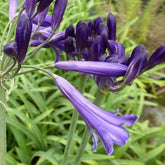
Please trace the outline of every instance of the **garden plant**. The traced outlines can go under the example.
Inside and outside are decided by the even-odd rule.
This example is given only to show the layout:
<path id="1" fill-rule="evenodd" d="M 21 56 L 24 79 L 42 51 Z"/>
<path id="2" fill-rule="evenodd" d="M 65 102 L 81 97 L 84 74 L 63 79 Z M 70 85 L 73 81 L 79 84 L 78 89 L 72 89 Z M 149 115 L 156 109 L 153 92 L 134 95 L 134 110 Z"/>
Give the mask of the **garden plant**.
<path id="1" fill-rule="evenodd" d="M 139 122 L 145 105 L 156 106 L 158 105 L 150 99 L 156 98 L 148 89 L 148 85 L 153 91 L 156 87 L 164 87 L 164 73 L 159 70 L 164 69 L 165 53 L 165 45 L 161 45 L 151 53 L 146 50 L 144 45 L 133 42 L 127 42 L 126 35 L 128 32 L 132 32 L 131 38 L 134 36 L 138 29 L 131 29 L 131 25 L 136 23 L 137 18 L 132 21 L 129 17 L 127 24 L 117 32 L 117 21 L 114 15 L 111 11 L 107 12 L 103 17 L 97 15 L 97 11 L 101 9 L 102 2 L 98 0 L 93 0 L 89 1 L 85 0 L 26 0 L 22 1 L 16 0 L 11 0 L 0 2 L 2 9 L 0 18 L 3 26 L 0 30 L 0 165 L 47 165 L 51 164 L 56 165 L 60 164 L 65 165 L 71 164 L 78 165 L 82 164 L 101 165 L 117 164 L 154 165 L 163 165 L 165 145 L 162 140 L 165 138 L 163 125 L 156 127 L 150 128 L 147 121 Z M 146 39 L 143 34 L 139 41 Z M 120 41 L 117 35 L 120 33 Z"/>

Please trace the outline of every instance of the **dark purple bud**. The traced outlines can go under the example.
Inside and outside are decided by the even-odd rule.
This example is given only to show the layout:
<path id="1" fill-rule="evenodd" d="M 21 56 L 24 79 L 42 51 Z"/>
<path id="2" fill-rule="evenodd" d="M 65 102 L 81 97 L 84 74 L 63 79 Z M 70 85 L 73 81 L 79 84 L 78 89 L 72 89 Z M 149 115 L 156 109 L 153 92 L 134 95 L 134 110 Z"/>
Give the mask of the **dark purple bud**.
<path id="1" fill-rule="evenodd" d="M 128 68 L 125 75 L 125 84 L 129 84 L 132 81 L 138 76 L 142 73 L 147 63 L 147 52 L 142 48 L 143 49 L 139 49 L 140 46 L 139 46 L 135 48 L 131 56 L 133 56 L 133 57 L 128 66 Z M 136 58 L 135 56 L 136 54 Z"/>
<path id="2" fill-rule="evenodd" d="M 103 36 L 102 37 L 105 42 L 106 43 L 108 39 L 108 30 L 107 26 L 106 26 L 102 23 L 100 24 L 99 25 L 96 31 L 97 31 L 97 35 Z"/>
<path id="3" fill-rule="evenodd" d="M 92 33 L 94 29 L 94 24 L 92 20 L 89 20 L 88 25 L 89 31 L 89 35 L 92 35 Z"/>
<path id="4" fill-rule="evenodd" d="M 68 36 L 75 37 L 75 30 L 73 25 L 72 24 L 68 26 L 65 33 L 65 37 L 67 38 Z"/>
<path id="5" fill-rule="evenodd" d="M 95 30 L 97 30 L 99 26 L 99 25 L 104 23 L 102 18 L 100 17 L 96 18 L 96 20 L 94 22 L 94 26 Z"/>
<path id="6" fill-rule="evenodd" d="M 54 0 L 40 0 L 39 3 L 37 10 L 37 13 L 39 13 L 46 9 L 52 2 Z"/>
<path id="7" fill-rule="evenodd" d="M 114 40 L 115 42 L 116 38 L 116 20 L 113 14 L 111 13 L 109 13 L 107 20 L 107 25 L 109 32 L 109 38 L 110 40 Z"/>
<path id="8" fill-rule="evenodd" d="M 164 45 L 160 47 L 152 54 L 147 63 L 145 70 L 149 70 L 150 69 L 156 65 L 161 63 L 161 62 L 165 61 L 165 45 Z"/>
<path id="9" fill-rule="evenodd" d="M 109 51 L 111 55 L 116 54 L 118 57 L 118 59 L 123 58 L 121 57 L 125 56 L 125 47 L 120 43 L 116 42 L 112 40 L 110 40 L 107 42 L 107 46 Z"/>
<path id="10" fill-rule="evenodd" d="M 11 42 L 5 45 L 4 49 L 4 53 L 10 57 L 16 57 L 17 55 L 17 46 L 16 42 L 12 41 L 14 42 Z"/>
<path id="11" fill-rule="evenodd" d="M 51 25 L 52 16 L 51 16 L 47 14 L 45 18 L 42 22 L 41 26 L 46 27 L 52 26 Z M 40 17 L 38 16 L 39 14 L 33 19 L 33 24 L 37 24 L 36 25 L 38 24 L 38 20 L 42 18 L 38 18 Z M 46 10 L 46 9 L 45 8 L 45 10 Z"/>
<path id="12" fill-rule="evenodd" d="M 36 6 L 37 0 L 25 0 L 22 6 L 22 8 L 25 8 L 26 12 L 30 18 L 33 14 Z"/>
<path id="13" fill-rule="evenodd" d="M 76 29 L 76 42 L 77 48 L 78 50 L 82 50 L 87 46 L 87 42 L 89 34 L 89 32 L 88 25 L 83 21 L 81 21 L 77 24 Z"/>
<path id="14" fill-rule="evenodd" d="M 10 20 L 15 16 L 17 9 L 18 0 L 10 0 L 9 3 L 9 18 Z"/>
<path id="15" fill-rule="evenodd" d="M 68 37 L 65 42 L 65 52 L 68 54 L 70 54 L 75 51 L 75 48 L 73 43 L 75 42 L 73 41 L 72 37 Z"/>
<path id="16" fill-rule="evenodd" d="M 29 17 L 26 12 L 23 12 L 18 22 L 16 32 L 16 36 L 15 40 L 17 44 L 17 50 L 18 54 L 17 59 L 19 63 L 22 63 L 25 57 L 28 47 L 31 35 L 32 27 L 32 23 Z"/>
<path id="17" fill-rule="evenodd" d="M 68 0 L 56 0 L 53 12 L 52 19 L 52 29 L 56 31 L 60 24 L 64 14 L 67 4 Z"/>
<path id="18" fill-rule="evenodd" d="M 105 50 L 103 41 L 101 36 L 97 36 L 91 47 L 91 55 L 90 60 L 93 61 L 98 61 L 100 57 Z"/>

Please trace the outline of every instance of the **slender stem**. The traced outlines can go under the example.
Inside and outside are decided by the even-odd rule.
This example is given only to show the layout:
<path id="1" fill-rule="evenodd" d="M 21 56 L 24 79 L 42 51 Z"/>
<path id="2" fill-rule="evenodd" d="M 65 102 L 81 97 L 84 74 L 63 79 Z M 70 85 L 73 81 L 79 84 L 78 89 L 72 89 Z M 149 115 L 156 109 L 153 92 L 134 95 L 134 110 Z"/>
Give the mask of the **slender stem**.
<path id="1" fill-rule="evenodd" d="M 6 165 L 6 121 L 5 119 L 6 115 L 5 106 L 6 104 L 5 89 L 3 88 L 1 80 L 0 81 L 0 165 Z"/>
<path id="2" fill-rule="evenodd" d="M 11 59 L 14 61 L 12 65 L 7 69 L 8 70 L 4 72 L 3 75 L 4 76 L 10 72 L 16 64 L 16 59 L 15 58 Z M 9 62 L 10 62 L 10 61 L 9 60 Z M 8 63 L 8 65 L 9 65 L 9 64 Z"/>
<path id="3" fill-rule="evenodd" d="M 73 138 L 76 128 L 79 115 L 78 111 L 74 110 L 73 113 L 71 121 L 71 125 L 70 125 L 68 137 L 67 144 L 65 148 L 64 155 L 62 163 L 62 165 L 65 165 L 67 162 L 68 156 L 70 152 L 73 140 Z M 81 92 L 85 91 L 84 90 L 86 78 L 86 75 L 81 75 L 80 79 L 79 90 Z"/>
<path id="4" fill-rule="evenodd" d="M 50 77 L 55 78 L 57 75 L 52 72 L 40 67 L 38 67 L 27 65 L 23 65 L 22 68 L 30 68 L 41 71 L 49 75 Z"/>
<path id="5" fill-rule="evenodd" d="M 81 143 L 77 154 L 76 157 L 74 164 L 75 165 L 80 165 L 83 155 L 84 152 L 90 137 L 90 134 L 88 128 L 86 127 L 82 138 L 82 142 Z M 105 95 L 98 89 L 96 93 L 96 97 L 94 101 L 94 104 L 98 106 L 100 106 L 102 103 L 104 99 L 104 97 Z"/>

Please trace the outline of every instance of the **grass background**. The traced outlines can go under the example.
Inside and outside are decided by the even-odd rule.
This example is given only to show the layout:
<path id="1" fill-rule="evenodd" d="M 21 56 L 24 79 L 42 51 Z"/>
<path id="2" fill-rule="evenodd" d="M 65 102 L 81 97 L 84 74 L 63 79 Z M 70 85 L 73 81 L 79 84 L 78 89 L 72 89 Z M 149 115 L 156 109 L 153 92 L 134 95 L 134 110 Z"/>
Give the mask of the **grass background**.
<path id="1" fill-rule="evenodd" d="M 50 78 L 38 72 L 33 72 L 17 77 L 9 83 L 7 117 L 7 133 L 8 165 L 59 165 L 62 159 L 65 145 L 67 141 L 67 137 L 71 116 L 74 109 L 72 105 L 65 99 Z M 127 128 L 130 133 L 130 138 L 126 145 L 122 146 L 115 146 L 115 151 L 110 157 L 106 156 L 102 143 L 99 141 L 98 149 L 93 153 L 91 150 L 91 139 L 84 154 L 82 165 L 133 165 L 164 165 L 165 157 L 164 153 L 165 149 L 164 110 L 164 82 L 165 74 L 164 70 L 165 64 L 162 64 L 149 71 L 144 73 L 129 86 L 117 94 L 109 93 L 107 94 L 101 107 L 106 110 L 113 112 L 116 108 L 120 108 L 120 114 L 131 113 L 138 115 L 140 118 L 133 127 Z M 63 31 L 71 22 L 75 25 L 80 20 L 85 20 L 94 19 L 99 15 L 105 19 L 109 11 L 113 12 L 117 18 L 118 28 L 118 41 L 123 43 L 126 48 L 127 54 L 130 54 L 133 49 L 137 44 L 142 43 L 145 45 L 149 53 L 152 53 L 156 48 L 165 43 L 164 24 L 165 4 L 165 0 L 150 0 L 146 1 L 138 0 L 122 0 L 124 1 L 106 0 L 103 1 L 99 0 L 70 0 L 62 22 L 58 31 Z M 52 63 L 56 54 L 50 49 L 41 49 L 33 59 L 28 61 L 26 64 L 42 66 Z M 80 117 L 74 138 L 74 141 L 69 161 L 70 165 L 74 160 L 74 156 L 79 147 L 84 129 L 86 126 Z M 0 0 L 0 39 L 8 20 L 8 0 Z M 69 72 L 53 69 L 51 70 L 62 76 L 72 83 L 75 87 L 79 87 L 79 74 L 74 72 Z M 88 76 L 84 94 L 89 100 L 93 101 L 95 97 L 95 93 L 97 89 L 96 85 Z M 63 55 L 62 59 L 66 59 L 65 55 Z M 14 35 L 11 39 L 13 41 Z"/>

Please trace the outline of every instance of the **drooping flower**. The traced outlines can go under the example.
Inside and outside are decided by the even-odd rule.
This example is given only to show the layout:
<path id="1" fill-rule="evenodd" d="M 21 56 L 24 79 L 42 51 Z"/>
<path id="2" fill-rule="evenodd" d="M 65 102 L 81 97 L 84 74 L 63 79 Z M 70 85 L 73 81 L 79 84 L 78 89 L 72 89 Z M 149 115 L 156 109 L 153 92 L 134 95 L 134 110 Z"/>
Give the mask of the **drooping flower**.
<path id="1" fill-rule="evenodd" d="M 87 126 L 92 136 L 93 143 L 92 150 L 94 150 L 97 148 L 97 144 L 98 138 L 101 140 L 108 155 L 111 155 L 113 151 L 113 144 L 122 145 L 126 143 L 129 138 L 129 134 L 125 128 L 124 129 L 123 125 L 132 126 L 137 119 L 138 117 L 132 114 L 122 115 L 124 116 L 118 116 L 116 111 L 114 114 L 103 110 L 92 103 L 87 99 L 76 89 L 67 81 L 63 78 L 59 76 L 55 77 L 55 82 L 57 86 L 66 98 L 72 103 L 79 113 L 83 119 Z"/>
<path id="2" fill-rule="evenodd" d="M 17 9 L 18 0 L 9 0 L 9 18 L 10 20 L 15 16 Z"/>

